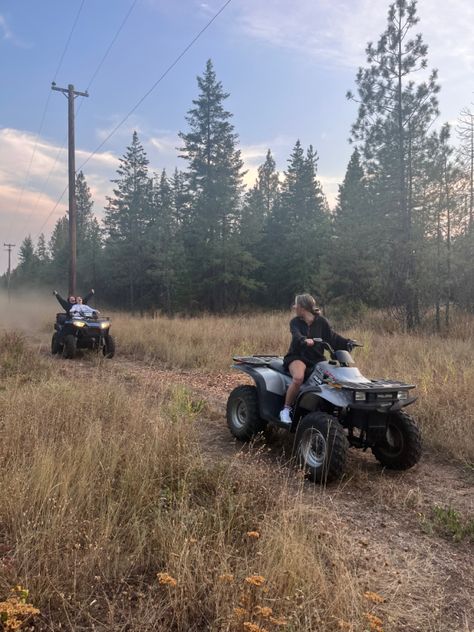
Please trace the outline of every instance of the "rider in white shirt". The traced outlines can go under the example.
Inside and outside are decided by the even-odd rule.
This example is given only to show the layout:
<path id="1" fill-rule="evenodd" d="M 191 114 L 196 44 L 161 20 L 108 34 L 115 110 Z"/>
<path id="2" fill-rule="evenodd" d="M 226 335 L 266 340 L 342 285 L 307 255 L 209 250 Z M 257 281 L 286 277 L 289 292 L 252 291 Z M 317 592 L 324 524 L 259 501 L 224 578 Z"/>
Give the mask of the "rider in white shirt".
<path id="1" fill-rule="evenodd" d="M 88 305 L 83 304 L 81 297 L 77 296 L 76 299 L 76 303 L 69 309 L 69 313 L 71 317 L 77 316 L 88 317 L 92 317 L 98 313 L 98 310 L 94 309 Z"/>

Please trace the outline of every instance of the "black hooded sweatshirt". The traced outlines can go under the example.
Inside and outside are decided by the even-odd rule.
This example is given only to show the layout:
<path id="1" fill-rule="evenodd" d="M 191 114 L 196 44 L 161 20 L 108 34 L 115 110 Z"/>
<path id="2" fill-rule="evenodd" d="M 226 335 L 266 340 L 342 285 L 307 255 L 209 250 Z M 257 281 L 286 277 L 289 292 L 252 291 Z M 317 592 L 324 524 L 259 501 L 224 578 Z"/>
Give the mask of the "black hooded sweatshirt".
<path id="1" fill-rule="evenodd" d="M 311 366 L 325 359 L 322 345 L 317 343 L 311 347 L 306 345 L 304 341 L 308 338 L 320 338 L 331 345 L 334 350 L 345 350 L 350 339 L 345 338 L 334 332 L 326 319 L 322 315 L 317 315 L 311 325 L 308 325 L 304 319 L 300 317 L 293 318 L 290 322 L 290 331 L 292 335 L 291 343 L 287 354 L 284 358 L 284 363 L 287 367 L 293 360 L 302 360 L 307 366 Z"/>

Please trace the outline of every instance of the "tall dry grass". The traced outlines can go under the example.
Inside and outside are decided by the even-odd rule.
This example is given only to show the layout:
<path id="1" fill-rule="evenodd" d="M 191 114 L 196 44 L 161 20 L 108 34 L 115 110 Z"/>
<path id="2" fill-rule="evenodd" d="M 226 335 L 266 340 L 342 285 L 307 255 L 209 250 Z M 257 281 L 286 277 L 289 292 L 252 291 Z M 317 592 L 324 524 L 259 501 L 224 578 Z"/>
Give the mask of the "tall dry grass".
<path id="1" fill-rule="evenodd" d="M 337 630 L 342 620 L 362 629 L 363 612 L 362 591 L 348 561 L 349 551 L 329 511 L 315 505 L 307 507 L 297 483 L 263 464 L 254 453 L 221 463 L 204 459 L 196 435 L 200 405 L 181 387 L 158 393 L 134 386 L 134 390 L 111 378 L 104 363 L 88 376 L 83 373 L 60 374 L 60 366 L 39 357 L 32 375 L 29 356 L 20 338 L 5 335 L 0 341 L 0 366 L 4 369 L 0 401 L 0 601 L 16 583 L 30 589 L 29 600 L 42 611 L 35 630 L 97 630 L 244 631 L 244 622 L 272 630 Z M 284 628 L 276 624 L 284 618 L 287 622 Z"/>
<path id="2" fill-rule="evenodd" d="M 368 316 L 369 328 L 365 322 L 341 333 L 363 342 L 364 348 L 355 351 L 354 356 L 363 373 L 370 378 L 382 377 L 409 381 L 417 385 L 418 404 L 411 408 L 422 426 L 426 443 L 438 449 L 447 456 L 474 462 L 474 435 L 472 431 L 474 403 L 474 318 L 459 314 L 459 321 L 452 322 L 452 336 L 419 333 L 407 334 L 398 330 L 398 325 L 379 312 Z M 281 313 L 229 317 L 205 316 L 197 318 L 172 318 L 161 316 L 154 318 L 137 318 L 122 314 L 115 317 L 113 326 L 122 353 L 151 362 L 160 362 L 171 368 L 198 368 L 209 372 L 229 369 L 233 355 L 268 354 L 283 355 L 287 350 L 290 338 L 288 328 L 289 314 Z"/>

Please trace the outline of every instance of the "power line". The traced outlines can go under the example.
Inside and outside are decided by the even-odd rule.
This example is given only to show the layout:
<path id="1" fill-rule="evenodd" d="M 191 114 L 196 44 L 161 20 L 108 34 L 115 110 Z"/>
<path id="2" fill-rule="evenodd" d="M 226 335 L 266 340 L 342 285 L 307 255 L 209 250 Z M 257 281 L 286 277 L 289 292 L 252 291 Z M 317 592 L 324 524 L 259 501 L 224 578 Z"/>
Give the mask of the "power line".
<path id="1" fill-rule="evenodd" d="M 231 2 L 233 0 L 227 0 L 217 12 L 197 34 L 191 41 L 167 68 L 151 87 L 139 100 L 126 115 L 106 137 L 77 169 L 76 173 L 80 171 L 117 131 L 149 95 L 177 64 L 194 44 L 219 16 Z M 66 185 L 59 198 L 43 223 L 38 234 L 38 236 L 60 203 L 68 187 Z"/>
<path id="2" fill-rule="evenodd" d="M 181 59 L 201 36 L 211 25 L 230 3 L 233 0 L 227 0 L 219 10 L 199 32 L 178 56 L 168 67 L 151 87 L 139 100 L 126 115 L 105 138 L 79 167 L 78 170 L 79 172 L 90 160 L 105 144 L 128 119 L 159 84 L 177 64 Z"/>
<path id="3" fill-rule="evenodd" d="M 88 92 L 90 88 L 111 50 L 114 44 L 129 18 L 136 5 L 138 0 L 134 0 L 115 33 L 109 45 L 96 68 L 90 79 L 86 88 L 86 92 Z M 43 187 L 29 216 L 28 217 L 28 221 L 35 211 L 55 168 L 60 156 L 64 149 L 66 144 L 66 138 L 56 155 L 54 162 L 44 183 Z M 41 234 L 41 231 L 59 204 L 67 188 L 67 186 L 43 224 L 38 235 Z M 76 120 L 78 117 L 84 102 L 81 100 L 77 109 L 76 116 Z"/>
<path id="4" fill-rule="evenodd" d="M 43 111 L 38 131 L 36 135 L 34 147 L 29 163 L 25 179 L 17 202 L 14 214 L 16 215 L 21 204 L 26 186 L 28 182 L 32 164 L 36 153 L 39 138 L 42 131 L 51 96 L 51 91 L 49 90 L 45 105 Z M 82 0 L 81 4 L 77 13 L 59 60 L 54 76 L 53 81 L 55 81 L 61 67 L 70 42 L 84 5 L 85 0 Z M 27 219 L 29 221 L 31 214 L 31 212 Z"/>

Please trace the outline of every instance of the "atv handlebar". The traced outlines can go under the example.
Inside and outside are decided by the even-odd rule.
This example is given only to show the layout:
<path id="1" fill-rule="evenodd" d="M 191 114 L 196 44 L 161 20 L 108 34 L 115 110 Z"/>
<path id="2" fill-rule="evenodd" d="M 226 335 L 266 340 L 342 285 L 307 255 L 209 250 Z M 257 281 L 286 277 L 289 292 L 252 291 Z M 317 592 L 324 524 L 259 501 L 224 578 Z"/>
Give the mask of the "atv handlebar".
<path id="1" fill-rule="evenodd" d="M 313 342 L 315 343 L 322 344 L 330 353 L 333 358 L 335 352 L 331 345 L 327 342 L 325 341 L 321 338 L 312 338 Z M 358 347 L 363 347 L 364 345 L 354 340 L 349 340 L 347 346 L 347 350 L 351 351 L 353 348 Z"/>

